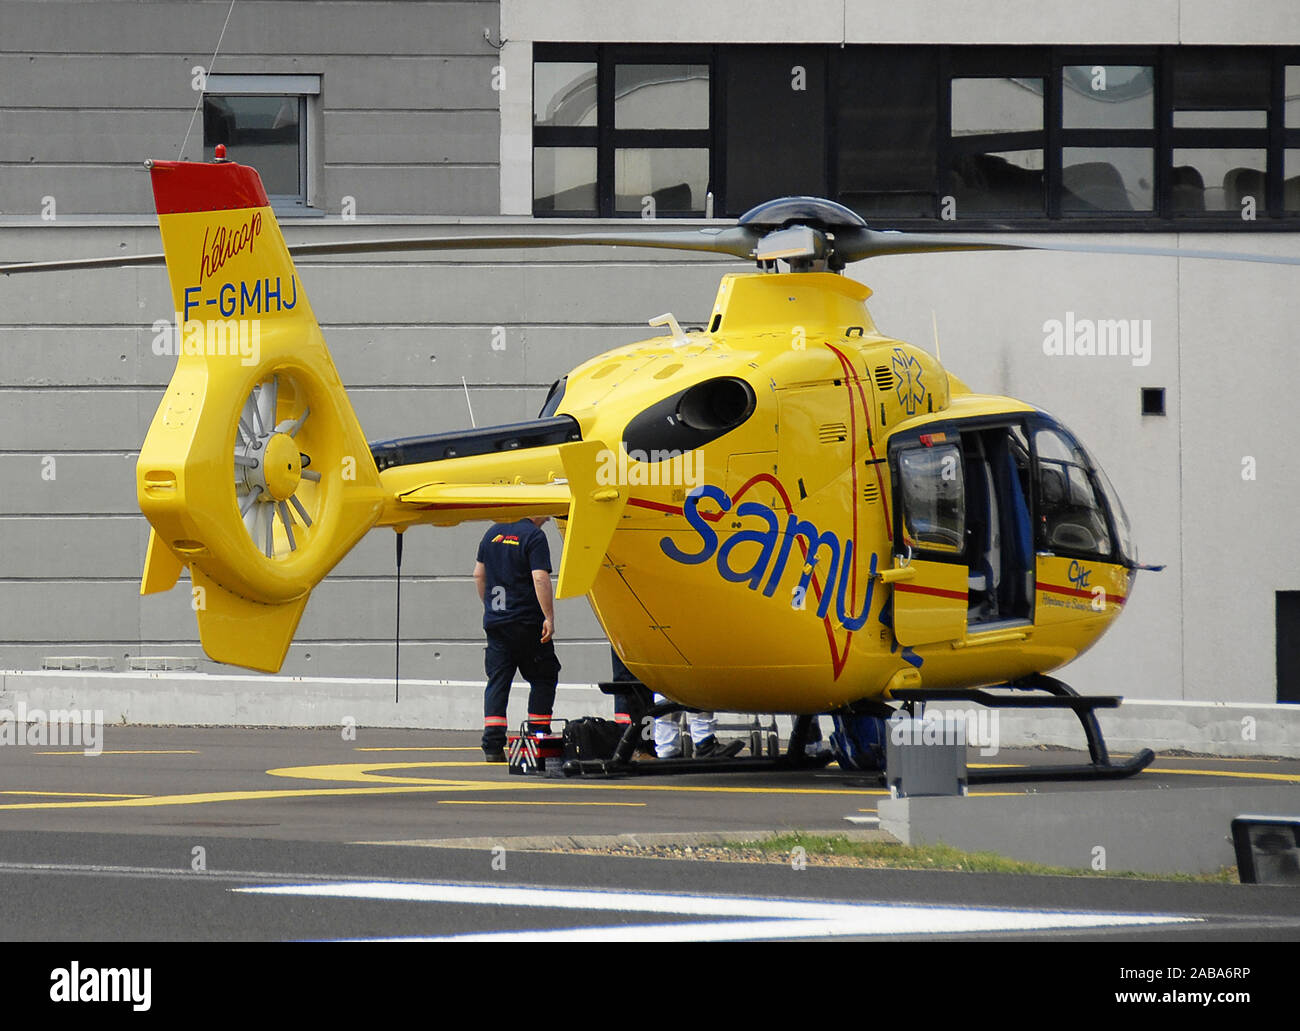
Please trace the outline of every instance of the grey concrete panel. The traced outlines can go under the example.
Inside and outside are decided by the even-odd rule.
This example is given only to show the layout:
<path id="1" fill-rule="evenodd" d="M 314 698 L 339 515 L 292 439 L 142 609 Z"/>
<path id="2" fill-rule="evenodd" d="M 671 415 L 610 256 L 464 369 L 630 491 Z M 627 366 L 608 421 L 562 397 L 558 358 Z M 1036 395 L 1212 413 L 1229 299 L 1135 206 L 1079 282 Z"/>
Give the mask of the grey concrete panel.
<path id="1" fill-rule="evenodd" d="M 118 454 L 91 455 L 83 454 L 68 454 L 52 451 L 48 454 L 0 454 L 0 513 L 17 515 L 103 513 L 110 515 L 138 513 L 135 491 L 136 455 Z M 1 439 L 7 444 L 12 436 L 7 430 Z"/>
<path id="2" fill-rule="evenodd" d="M 5 406 L 5 429 L 0 443 L 5 449 L 55 453 L 61 450 L 129 449 L 139 447 L 157 406 L 158 397 L 151 391 L 31 388 L 1 392 Z"/>
<path id="3" fill-rule="evenodd" d="M 160 54 L 145 46 L 148 51 L 125 60 L 119 56 L 90 53 L 69 53 L 62 48 L 52 53 L 0 53 L 0 83 L 4 83 L 4 106 L 15 108 L 40 108 L 54 106 L 77 109 L 91 109 L 110 105 L 117 108 L 157 109 L 190 112 L 199 96 L 192 88 L 192 66 L 207 64 L 211 51 L 196 59 L 185 53 Z M 174 148 L 179 148 L 188 116 L 180 120 Z"/>
<path id="4" fill-rule="evenodd" d="M 221 56 L 265 53 L 313 55 L 335 51 L 344 41 L 348 52 L 374 54 L 494 53 L 482 36 L 482 27 L 491 26 L 496 37 L 497 2 L 369 3 L 364 4 L 299 2 L 241 0 L 236 6 L 222 38 Z M 142 37 L 139 4 L 82 0 L 75 2 L 6 3 L 0 49 L 20 53 L 61 53 L 82 51 L 129 54 L 190 51 L 199 40 L 209 47 L 209 56 L 225 22 L 229 4 L 150 4 L 147 39 Z"/>
<path id="5" fill-rule="evenodd" d="M 460 386 L 462 375 L 471 385 L 506 380 L 546 385 L 599 353 L 652 337 L 659 332 L 644 325 L 570 326 L 501 325 L 451 325 L 421 325 L 325 326 L 327 344 L 346 386 Z M 0 386 L 144 386 L 160 394 L 174 372 L 176 357 L 164 352 L 170 338 L 144 324 L 137 326 L 0 326 Z"/>
<path id="6" fill-rule="evenodd" d="M 337 164 L 332 160 L 325 168 L 326 185 L 322 204 L 331 211 L 339 211 L 345 196 L 354 198 L 357 211 L 369 214 L 393 214 L 398 213 L 487 215 L 496 213 L 499 206 L 498 170 L 495 163 L 448 165 L 417 163 L 395 167 L 361 164 Z"/>
<path id="7" fill-rule="evenodd" d="M 499 116 L 495 110 L 448 111 L 440 110 L 336 110 L 329 108 L 323 113 L 330 165 L 467 163 L 494 166 L 499 160 Z"/>
<path id="8" fill-rule="evenodd" d="M 68 217 L 53 221 L 41 221 L 37 212 L 19 213 L 26 221 L 6 221 L 0 240 L 0 259 L 5 263 L 14 262 L 103 257 L 117 253 L 126 254 L 159 253 L 163 248 L 154 214 L 138 218 L 104 220 L 89 222 Z M 23 279 L 8 277 L 0 281 L 0 286 L 8 284 L 15 288 L 22 282 L 44 286 L 47 294 L 58 273 L 31 274 Z M 165 280 L 165 272 L 159 267 L 153 274 Z M 0 314 L 7 314 L 7 309 L 0 309 Z"/>
<path id="9" fill-rule="evenodd" d="M 0 54 L 0 82 L 4 82 L 7 108 L 49 108 L 53 97 L 62 108 L 91 109 L 104 106 L 110 96 L 114 107 L 172 112 L 166 120 L 176 133 L 169 157 L 177 154 L 199 94 L 193 89 L 196 66 L 207 66 L 212 51 L 197 53 L 135 55 L 126 60 L 116 55 L 80 54 Z M 326 55 L 274 60 L 225 54 L 216 66 L 218 74 L 320 74 L 322 102 L 332 109 L 497 110 L 499 94 L 492 86 L 495 57 L 396 56 L 384 61 L 346 55 Z"/>
<path id="10" fill-rule="evenodd" d="M 0 586 L 0 638 L 9 641 L 39 641 L 62 642 L 68 640 L 111 642 L 129 641 L 136 638 L 138 582 L 66 581 L 11 581 Z M 61 654 L 61 644 L 51 646 L 54 654 Z"/>
<path id="11" fill-rule="evenodd" d="M 581 363 L 605 351 L 647 338 L 659 332 L 643 325 L 590 327 L 504 324 L 499 335 L 494 324 L 454 326 L 329 326 L 325 330 L 328 345 L 345 385 L 460 386 L 462 375 L 471 385 L 509 378 L 533 384 L 549 384 Z M 4 369 L 4 350 L 0 349 L 0 369 Z M 0 348 L 8 336 L 0 329 Z"/>
<path id="12" fill-rule="evenodd" d="M 328 578 L 313 591 L 294 640 L 301 644 L 316 642 L 367 642 L 392 640 L 394 629 L 395 586 L 391 577 L 371 580 L 345 580 Z M 402 588 L 402 627 L 404 636 L 431 641 L 480 641 L 482 609 L 470 577 L 460 581 L 436 581 L 404 576 Z M 134 627 L 126 639 L 184 640 L 196 637 L 188 587 L 181 585 L 169 593 L 140 599 L 141 620 L 138 635 Z M 604 637 L 584 598 L 557 602 L 556 621 L 565 639 L 592 640 Z M 103 596 L 115 592 L 119 598 L 134 597 L 138 582 L 123 584 L 87 584 Z M 74 593 L 82 585 L 55 583 L 43 585 L 50 593 L 52 611 L 59 611 L 59 596 Z M 25 635 L 14 633 L 5 637 L 21 639 Z"/>
<path id="13" fill-rule="evenodd" d="M 393 644 L 391 640 L 361 644 L 333 644 L 326 641 L 292 645 L 282 673 L 303 676 L 356 677 L 391 677 L 394 669 Z M 481 636 L 471 641 L 430 643 L 403 640 L 400 657 L 403 682 L 410 678 L 484 681 L 484 647 Z M 594 642 L 569 642 L 560 638 L 555 647 L 562 668 L 561 681 L 568 683 L 594 683 L 610 679 L 611 671 L 609 645 L 602 640 Z M 613 704 L 592 692 L 596 704 L 583 712 L 609 717 Z M 474 688 L 474 693 L 477 715 L 481 718 L 482 688 Z M 229 668 L 208 663 L 211 672 L 229 672 Z M 403 687 L 402 697 L 415 698 L 415 691 Z"/>
<path id="14" fill-rule="evenodd" d="M 341 726 L 346 718 L 359 727 L 400 727 L 477 730 L 482 728 L 482 676 L 442 680 L 411 680 L 405 684 L 400 702 L 394 702 L 392 681 L 383 679 L 382 669 L 358 675 L 356 679 L 336 680 L 305 673 L 304 678 L 253 676 L 229 668 L 214 672 L 185 674 L 36 672 L 0 674 L 0 703 L 14 708 L 20 698 L 29 709 L 61 710 L 87 708 L 102 710 L 106 726 L 122 723 L 174 725 L 261 726 Z M 609 701 L 590 685 L 563 679 L 558 688 L 554 713 L 562 719 L 610 712 Z M 519 686 L 512 694 L 509 716 L 514 727 L 525 718 L 528 691 Z"/>
<path id="15" fill-rule="evenodd" d="M 387 61 L 377 62 L 367 57 L 337 56 L 318 60 L 322 71 L 322 101 L 332 110 L 364 109 L 463 110 L 498 110 L 500 97 L 492 84 L 497 58 L 493 53 L 481 57 L 413 56 L 396 56 Z"/>
<path id="16" fill-rule="evenodd" d="M 36 518 L 17 518 L 0 515 L 0 578 L 64 579 L 114 577 L 138 575 L 142 567 L 148 526 L 139 513 L 132 516 L 109 517 L 43 516 Z"/>
<path id="17" fill-rule="evenodd" d="M 3 117 L 4 131 L 0 136 L 0 163 L 70 163 L 137 164 L 147 158 L 175 157 L 182 139 L 176 134 L 176 115 L 160 116 L 158 109 L 86 110 L 47 107 L 38 110 L 24 109 L 6 111 Z"/>
<path id="18" fill-rule="evenodd" d="M 495 264 L 438 266 L 421 275 L 400 276 L 381 266 L 340 267 L 322 264 L 300 264 L 301 277 L 318 319 L 331 322 L 383 322 L 400 313 L 403 322 L 439 321 L 508 324 L 512 322 L 584 323 L 599 322 L 629 323 L 673 310 L 683 324 L 707 321 L 716 294 L 719 275 L 709 266 L 644 267 L 638 264 L 600 262 L 589 265 Z"/>
<path id="19" fill-rule="evenodd" d="M 1004 797 L 882 799 L 879 805 L 880 827 L 907 844 L 944 843 L 966 851 L 988 850 L 1017 859 L 1085 869 L 1100 867 L 1109 871 L 1184 872 L 1213 872 L 1236 863 L 1230 837 L 1231 819 L 1244 813 L 1297 813 L 1297 798 L 1294 786 L 1252 785 L 1247 787 L 1203 788 L 1161 792 L 1159 805 L 1153 805 L 1150 791 L 1113 789 Z"/>
<path id="20" fill-rule="evenodd" d="M 16 326 L 47 325 L 55 321 L 62 325 L 117 325 L 148 330 L 156 320 L 174 320 L 175 313 L 166 273 L 161 266 L 63 272 L 33 273 L 0 278 L 0 312 L 5 324 Z M 142 253 L 150 253 L 161 248 L 155 246 Z"/>
<path id="21" fill-rule="evenodd" d="M 97 165 L 87 164 L 63 166 L 13 165 L 4 167 L 0 180 L 0 211 L 7 215 L 40 216 L 45 197 L 53 197 L 59 217 L 105 213 L 146 213 L 155 210 L 148 174 L 137 164 Z"/>
<path id="22" fill-rule="evenodd" d="M 478 545 L 487 527 L 487 523 L 478 522 L 449 527 L 413 527 L 404 533 L 402 574 L 404 581 L 409 577 L 449 576 L 465 577 L 471 574 Z M 331 575 L 343 577 L 393 577 L 395 569 L 395 533 L 389 529 L 379 528 L 366 535 L 336 567 Z"/>
<path id="23" fill-rule="evenodd" d="M 95 326 L 0 326 L 0 386 L 92 385 L 136 385 L 144 383 L 161 387 L 167 383 L 176 363 L 174 357 L 154 355 L 151 346 L 154 335 L 150 327 Z"/>
<path id="24" fill-rule="evenodd" d="M 367 438 L 372 441 L 470 428 L 470 423 L 463 389 L 448 387 L 418 391 L 361 389 L 348 392 Z M 475 422 L 479 426 L 497 425 L 534 418 L 543 403 L 547 387 L 538 386 L 526 388 L 477 387 L 470 390 Z"/>

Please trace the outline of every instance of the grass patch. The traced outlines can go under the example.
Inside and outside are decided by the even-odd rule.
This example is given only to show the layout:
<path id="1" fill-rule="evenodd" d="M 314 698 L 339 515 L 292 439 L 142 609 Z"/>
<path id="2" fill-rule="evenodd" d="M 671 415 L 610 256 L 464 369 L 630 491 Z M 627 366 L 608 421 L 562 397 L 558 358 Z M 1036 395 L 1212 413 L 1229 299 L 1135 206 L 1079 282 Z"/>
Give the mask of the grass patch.
<path id="1" fill-rule="evenodd" d="M 966 852 L 944 844 L 913 846 L 890 842 L 852 840 L 846 837 L 792 832 L 760 841 L 726 843 L 718 847 L 741 852 L 758 852 L 774 858 L 788 858 L 795 848 L 803 848 L 811 866 L 820 860 L 838 865 L 853 865 L 868 868 L 912 870 L 932 870 L 1054 876 L 1097 877 L 1206 883 L 1236 884 L 1239 880 L 1234 867 L 1224 867 L 1212 874 L 1173 873 L 1163 874 L 1126 871 L 1097 871 L 1090 868 L 1061 867 L 1012 859 L 990 851 Z"/>

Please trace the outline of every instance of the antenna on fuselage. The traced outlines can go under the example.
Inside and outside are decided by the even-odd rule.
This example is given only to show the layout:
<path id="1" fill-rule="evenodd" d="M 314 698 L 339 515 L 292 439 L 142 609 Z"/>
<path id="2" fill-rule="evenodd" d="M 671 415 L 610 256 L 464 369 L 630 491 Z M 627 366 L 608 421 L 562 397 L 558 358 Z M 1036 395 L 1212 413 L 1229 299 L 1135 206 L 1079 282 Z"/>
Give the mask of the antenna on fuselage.
<path id="1" fill-rule="evenodd" d="M 654 327 L 668 326 L 674 342 L 674 347 L 680 347 L 689 343 L 689 339 L 672 313 L 666 313 L 648 320 L 649 326 Z"/>
<path id="2" fill-rule="evenodd" d="M 934 309 L 932 309 L 932 329 L 933 333 L 935 358 L 940 370 L 944 375 L 947 388 L 951 393 L 951 380 L 948 373 L 942 362 L 940 350 L 940 343 L 937 322 L 937 315 Z"/>
<path id="3" fill-rule="evenodd" d="M 466 380 L 464 376 L 462 376 L 462 382 L 465 394 L 469 416 L 472 428 L 476 428 L 476 424 L 472 410 L 472 405 L 470 401 L 470 397 Z"/>

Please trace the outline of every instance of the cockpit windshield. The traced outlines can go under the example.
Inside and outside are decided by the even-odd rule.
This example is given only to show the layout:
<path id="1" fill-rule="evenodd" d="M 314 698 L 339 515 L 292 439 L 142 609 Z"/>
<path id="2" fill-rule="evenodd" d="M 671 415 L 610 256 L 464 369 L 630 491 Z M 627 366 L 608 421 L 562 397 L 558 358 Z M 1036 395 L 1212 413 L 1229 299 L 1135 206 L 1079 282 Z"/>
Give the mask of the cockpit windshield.
<path id="1" fill-rule="evenodd" d="M 1043 550 L 1115 562 L 1126 562 L 1132 559 L 1132 542 L 1127 517 L 1111 484 L 1080 444 L 1059 425 L 1040 426 L 1033 432 L 1038 469 L 1038 547 Z"/>

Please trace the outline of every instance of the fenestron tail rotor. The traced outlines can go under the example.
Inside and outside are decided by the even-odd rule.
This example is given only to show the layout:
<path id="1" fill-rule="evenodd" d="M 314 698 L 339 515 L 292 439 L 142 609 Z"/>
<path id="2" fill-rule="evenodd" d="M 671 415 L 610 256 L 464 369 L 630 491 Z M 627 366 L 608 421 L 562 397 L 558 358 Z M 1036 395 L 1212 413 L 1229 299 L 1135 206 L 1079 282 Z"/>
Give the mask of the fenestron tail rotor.
<path id="1" fill-rule="evenodd" d="M 277 422 L 280 376 L 276 374 L 251 390 L 239 418 L 234 453 L 234 482 L 241 518 L 252 542 L 269 560 L 287 556 L 309 541 L 317 499 L 315 485 L 321 482 L 321 473 L 308 468 L 312 456 L 300 450 L 296 437 L 310 416 L 310 407 L 304 407 L 300 415 Z"/>

